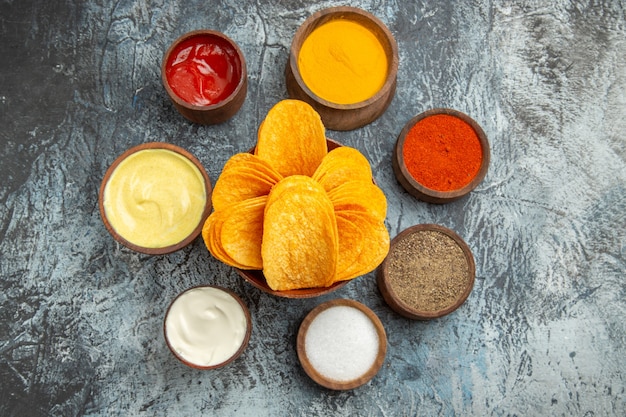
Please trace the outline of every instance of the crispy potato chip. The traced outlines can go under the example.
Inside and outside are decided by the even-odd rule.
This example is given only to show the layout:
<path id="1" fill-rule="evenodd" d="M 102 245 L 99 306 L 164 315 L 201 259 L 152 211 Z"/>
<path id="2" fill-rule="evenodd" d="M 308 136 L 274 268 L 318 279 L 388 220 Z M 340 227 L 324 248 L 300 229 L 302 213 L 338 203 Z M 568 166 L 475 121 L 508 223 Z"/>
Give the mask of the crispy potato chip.
<path id="1" fill-rule="evenodd" d="M 387 207 L 387 202 L 386 197 L 380 188 L 369 180 L 369 182 L 359 181 L 349 181 L 337 186 L 328 192 L 329 197 L 334 206 L 335 212 L 346 210 L 352 210 L 365 211 L 371 213 L 378 221 L 384 221 L 386 217 Z"/>
<path id="2" fill-rule="evenodd" d="M 227 264 L 242 269 L 262 269 L 261 246 L 263 227 L 263 217 L 267 196 L 252 198 L 229 206 L 228 210 L 214 211 L 205 222 L 202 233 L 205 244 L 214 257 Z"/>
<path id="3" fill-rule="evenodd" d="M 245 265 L 245 269 L 263 269 L 263 263 L 261 253 L 261 248 L 263 233 L 263 223 L 265 206 L 268 196 L 262 196 L 243 201 L 228 208 L 229 215 L 224 220 L 221 229 L 221 245 L 227 255 L 237 263 L 241 265 Z"/>
<path id="4" fill-rule="evenodd" d="M 336 274 L 333 282 L 352 279 L 365 274 L 375 269 L 385 258 L 389 250 L 390 238 L 384 222 L 380 221 L 368 212 L 345 210 L 336 214 L 340 256 L 338 260 Z"/>
<path id="5" fill-rule="evenodd" d="M 267 162 L 285 177 L 292 175 L 303 175 L 312 176 L 324 157 L 328 152 L 324 126 L 318 113 L 307 103 L 297 100 L 283 100 L 276 104 L 268 113 L 265 119 L 259 128 L 257 145 L 254 153 Z"/>
<path id="6" fill-rule="evenodd" d="M 294 175 L 283 179 L 273 188 L 268 198 L 265 210 L 262 246 L 263 271 L 269 287 L 275 291 L 330 286 L 334 280 L 338 255 L 338 236 L 333 206 L 325 191 L 317 182 L 306 176 Z"/>
<path id="7" fill-rule="evenodd" d="M 277 172 L 265 161 L 254 155 L 247 153 L 239 153 L 230 158 L 225 164 L 221 174 L 215 184 L 212 194 L 212 204 L 215 211 L 220 211 L 230 205 L 252 198 L 268 195 L 272 187 L 282 179 L 282 176 Z"/>
<path id="8" fill-rule="evenodd" d="M 245 265 L 242 265 L 234 261 L 224 250 L 221 245 L 221 228 L 225 219 L 229 212 L 223 211 L 214 211 L 207 219 L 203 225 L 202 236 L 205 244 L 212 256 L 224 263 L 231 266 L 242 269 L 245 269 Z"/>
<path id="9" fill-rule="evenodd" d="M 234 155 L 228 160 L 224 166 L 223 171 L 231 169 L 234 166 L 240 167 L 244 166 L 253 168 L 260 174 L 272 178 L 277 182 L 282 179 L 282 175 L 279 173 L 266 161 L 251 153 L 245 152 L 247 153 L 239 153 Z"/>
<path id="10" fill-rule="evenodd" d="M 327 192 L 345 182 L 359 180 L 372 182 L 372 171 L 368 160 L 357 149 L 345 146 L 341 146 L 330 151 L 322 161 L 312 177 L 320 183 Z"/>

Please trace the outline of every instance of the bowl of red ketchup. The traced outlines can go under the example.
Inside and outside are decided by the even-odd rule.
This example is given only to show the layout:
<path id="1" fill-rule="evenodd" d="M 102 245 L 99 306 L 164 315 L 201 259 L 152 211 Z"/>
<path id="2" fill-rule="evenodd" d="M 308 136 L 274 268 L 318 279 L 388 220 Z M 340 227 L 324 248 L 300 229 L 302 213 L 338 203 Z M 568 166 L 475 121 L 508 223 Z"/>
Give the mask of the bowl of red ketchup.
<path id="1" fill-rule="evenodd" d="M 234 116 L 243 104 L 247 91 L 247 70 L 243 54 L 235 42 L 223 33 L 211 30 L 196 30 L 183 35 L 173 42 L 164 55 L 161 67 L 162 82 L 176 109 L 191 122 L 203 124 L 216 124 L 224 122 Z"/>

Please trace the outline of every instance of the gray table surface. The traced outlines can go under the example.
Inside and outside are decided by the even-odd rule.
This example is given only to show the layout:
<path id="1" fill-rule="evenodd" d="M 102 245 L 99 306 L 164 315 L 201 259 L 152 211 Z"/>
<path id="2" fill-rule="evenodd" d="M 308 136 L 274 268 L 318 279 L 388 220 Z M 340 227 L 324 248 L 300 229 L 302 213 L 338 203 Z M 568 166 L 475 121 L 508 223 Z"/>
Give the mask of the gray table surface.
<path id="1" fill-rule="evenodd" d="M 386 22 L 399 44 L 400 62 L 396 95 L 387 112 L 370 125 L 348 132 L 328 132 L 333 139 L 363 151 L 389 201 L 387 224 L 391 237 L 415 223 L 437 223 L 457 231 L 473 249 L 477 268 L 476 284 L 467 302 L 456 313 L 432 322 L 413 322 L 390 311 L 377 290 L 374 272 L 358 278 L 339 291 L 318 299 L 288 300 L 263 294 L 211 257 L 200 238 L 182 251 L 165 256 L 142 256 L 115 243 L 104 227 L 98 211 L 97 191 L 106 168 L 127 148 L 144 142 L 163 141 L 180 145 L 199 157 L 214 182 L 228 157 L 253 146 L 258 125 L 270 107 L 287 96 L 283 73 L 292 36 L 306 17 L 321 8 L 345 3 L 330 1 L 63 1 L 0 1 L 0 415 L 201 415 L 274 416 L 289 415 L 450 416 L 625 415 L 626 339 L 625 332 L 626 192 L 626 22 L 624 1 L 587 2 L 575 1 L 350 1 Z M 467 198 L 441 207 L 416 201 L 397 184 L 391 166 L 392 147 L 404 123 L 419 112 L 435 107 L 449 107 L 468 113 L 480 123 L 490 139 L 493 161 L 484 182 Z M 188 123 L 173 109 L 159 80 L 162 52 L 183 32 L 201 28 L 222 30 L 241 46 L 249 68 L 249 93 L 237 116 L 216 127 Z M 383 369 L 369 384 L 347 392 L 330 391 L 317 386 L 301 369 L 295 350 L 295 337 L 302 318 L 320 302 L 339 297 L 359 300 L 374 310 L 385 325 L 389 346 Z M 252 340 L 242 357 L 223 369 L 207 372 L 186 368 L 169 353 L 161 334 L 165 308 L 175 295 L 192 286 L 209 283 L 230 287 L 249 305 L 253 319 Z"/>

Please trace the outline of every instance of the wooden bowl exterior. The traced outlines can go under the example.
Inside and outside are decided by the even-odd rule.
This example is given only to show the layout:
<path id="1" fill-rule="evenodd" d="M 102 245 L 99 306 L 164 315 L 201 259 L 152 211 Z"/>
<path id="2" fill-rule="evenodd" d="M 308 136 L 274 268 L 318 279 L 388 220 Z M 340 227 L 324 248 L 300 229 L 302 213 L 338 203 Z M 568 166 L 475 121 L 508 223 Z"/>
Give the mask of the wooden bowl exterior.
<path id="1" fill-rule="evenodd" d="M 470 193 L 473 190 L 482 182 L 487 173 L 490 161 L 490 146 L 486 135 L 478 123 L 467 115 L 459 111 L 445 108 L 436 108 L 422 113 L 411 119 L 404 127 L 400 134 L 394 147 L 392 159 L 392 165 L 396 178 L 406 191 L 418 199 L 429 203 L 438 204 L 445 204 L 459 199 Z M 439 114 L 444 114 L 459 118 L 471 126 L 477 135 L 481 145 L 482 153 L 482 164 L 477 174 L 470 183 L 460 189 L 448 191 L 439 191 L 428 188 L 417 182 L 409 172 L 404 161 L 403 154 L 403 148 L 407 135 L 413 126 L 424 118 Z"/>
<path id="2" fill-rule="evenodd" d="M 341 131 L 355 129 L 370 123 L 382 115 L 393 99 L 395 92 L 399 61 L 398 50 L 396 40 L 384 23 L 370 13 L 354 7 L 342 6 L 328 8 L 317 12 L 308 17 L 297 31 L 292 41 L 289 58 L 285 71 L 286 85 L 290 97 L 307 102 L 319 113 L 324 124 L 328 129 Z M 318 96 L 310 90 L 304 82 L 300 74 L 298 64 L 298 57 L 301 46 L 307 37 L 318 27 L 331 20 L 340 18 L 352 20 L 366 27 L 378 38 L 386 52 L 388 59 L 387 79 L 383 86 L 375 95 L 364 101 L 353 104 L 339 104 L 328 101 Z"/>
<path id="3" fill-rule="evenodd" d="M 202 230 L 205 220 L 209 216 L 212 207 L 211 200 L 212 186 L 209 177 L 200 161 L 194 156 L 184 149 L 172 144 L 160 142 L 149 142 L 129 149 L 120 155 L 111 165 L 107 170 L 103 178 L 99 191 L 99 209 L 100 215 L 105 227 L 115 240 L 134 251 L 150 255 L 162 255 L 174 252 L 181 249 L 189 244 L 198 237 Z M 137 245 L 127 240 L 118 233 L 109 222 L 104 207 L 104 194 L 105 188 L 112 174 L 121 162 L 134 153 L 148 149 L 163 149 L 178 153 L 193 163 L 200 172 L 204 180 L 206 197 L 206 202 L 200 222 L 189 236 L 180 242 L 169 246 L 157 248 L 149 248 Z"/>
<path id="4" fill-rule="evenodd" d="M 337 290 L 345 286 L 348 281 L 339 281 L 328 287 L 295 289 L 291 290 L 277 291 L 271 289 L 268 285 L 262 271 L 258 270 L 242 270 L 236 268 L 236 272 L 250 284 L 268 294 L 280 297 L 297 299 L 308 298 L 312 298 L 328 294 Z"/>
<path id="5" fill-rule="evenodd" d="M 210 370 L 220 368 L 225 366 L 237 359 L 241 355 L 248 345 L 252 329 L 252 319 L 248 307 L 243 302 L 240 297 L 231 290 L 223 287 L 211 285 L 207 285 L 205 286 L 198 286 L 190 288 L 177 296 L 170 304 L 166 312 L 163 324 L 163 334 L 168 348 L 176 358 L 184 364 L 192 368 L 202 370 Z M 171 307 L 178 298 L 186 292 L 196 288 L 204 288 L 206 287 L 215 288 L 224 291 L 233 297 L 239 304 L 242 308 L 247 322 L 246 332 L 241 345 L 235 354 L 222 363 L 210 366 L 201 366 L 188 361 L 181 357 L 172 347 L 167 336 L 167 331 L 165 323 L 167 319 L 168 314 Z"/>
<path id="6" fill-rule="evenodd" d="M 348 390 L 356 388 L 363 385 L 369 381 L 378 373 L 384 362 L 387 349 L 387 339 L 383 324 L 373 311 L 363 304 L 353 300 L 343 299 L 335 299 L 319 305 L 310 312 L 305 318 L 300 326 L 297 337 L 296 348 L 299 360 L 303 369 L 308 376 L 320 385 L 326 388 L 334 390 Z M 360 377 L 350 381 L 338 381 L 327 378 L 319 373 L 311 364 L 306 354 L 305 343 L 306 336 L 309 326 L 318 315 L 324 311 L 335 306 L 346 306 L 356 308 L 365 314 L 371 321 L 375 327 L 379 338 L 379 350 L 375 361 L 371 367 Z"/>
<path id="7" fill-rule="evenodd" d="M 247 92 L 248 83 L 247 68 L 245 58 L 237 44 L 223 33 L 211 30 L 197 30 L 185 34 L 175 40 L 165 53 L 161 65 L 161 76 L 164 87 L 174 106 L 178 111 L 181 114 L 191 122 L 208 125 L 223 123 L 236 114 L 244 103 Z M 181 98 L 173 91 L 168 82 L 166 74 L 167 64 L 171 54 L 178 44 L 186 40 L 197 36 L 209 36 L 219 38 L 229 43 L 236 52 L 241 65 L 241 77 L 237 86 L 231 95 L 225 99 L 215 104 L 207 106 L 200 106 L 191 104 Z"/>
<path id="8" fill-rule="evenodd" d="M 377 273 L 377 284 L 380 292 L 387 304 L 397 313 L 407 318 L 417 320 L 429 320 L 441 317 L 451 313 L 460 307 L 467 299 L 473 288 L 475 277 L 475 262 L 471 250 L 463 239 L 453 231 L 440 225 L 432 224 L 421 224 L 407 228 L 391 240 L 389 253 L 392 253 L 398 243 L 408 235 L 425 231 L 435 231 L 440 232 L 452 238 L 461 249 L 466 258 L 469 270 L 469 279 L 468 284 L 462 293 L 452 305 L 437 311 L 423 311 L 413 308 L 402 301 L 397 295 L 388 280 L 388 269 L 387 258 L 379 267 Z"/>

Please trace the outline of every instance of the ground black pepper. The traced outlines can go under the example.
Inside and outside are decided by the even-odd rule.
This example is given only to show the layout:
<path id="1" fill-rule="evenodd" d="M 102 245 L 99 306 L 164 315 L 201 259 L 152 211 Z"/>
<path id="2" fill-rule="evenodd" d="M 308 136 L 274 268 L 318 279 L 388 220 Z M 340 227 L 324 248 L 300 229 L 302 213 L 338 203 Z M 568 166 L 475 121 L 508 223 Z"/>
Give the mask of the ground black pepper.
<path id="1" fill-rule="evenodd" d="M 391 289 L 400 300 L 415 310 L 432 312 L 444 309 L 452 305 L 462 296 L 470 281 L 470 271 L 467 258 L 461 248 L 453 238 L 441 232 L 430 230 L 423 230 L 409 234 L 399 241 L 388 255 L 387 264 L 388 283 Z"/>

